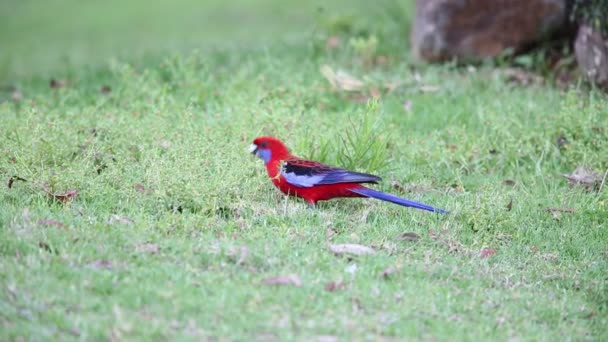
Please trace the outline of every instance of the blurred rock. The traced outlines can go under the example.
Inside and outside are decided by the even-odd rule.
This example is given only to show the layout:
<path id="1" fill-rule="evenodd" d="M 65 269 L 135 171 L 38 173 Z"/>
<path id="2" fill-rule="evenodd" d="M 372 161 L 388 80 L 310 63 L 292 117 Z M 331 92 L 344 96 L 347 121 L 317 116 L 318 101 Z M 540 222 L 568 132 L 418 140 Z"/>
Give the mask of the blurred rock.
<path id="1" fill-rule="evenodd" d="M 455 57 L 469 59 L 474 59 L 498 56 L 507 49 L 517 52 L 561 29 L 566 23 L 566 0 L 503 0 L 499 1 L 477 0 L 416 0 L 416 15 L 411 37 L 412 51 L 415 57 L 431 61 L 439 61 L 448 60 Z"/>
<path id="2" fill-rule="evenodd" d="M 603 88 L 608 90 L 608 38 L 604 38 L 601 34 L 590 27 L 586 25 L 580 25 L 575 42 L 575 53 L 577 62 L 583 73 L 589 81 L 594 83 Z"/>

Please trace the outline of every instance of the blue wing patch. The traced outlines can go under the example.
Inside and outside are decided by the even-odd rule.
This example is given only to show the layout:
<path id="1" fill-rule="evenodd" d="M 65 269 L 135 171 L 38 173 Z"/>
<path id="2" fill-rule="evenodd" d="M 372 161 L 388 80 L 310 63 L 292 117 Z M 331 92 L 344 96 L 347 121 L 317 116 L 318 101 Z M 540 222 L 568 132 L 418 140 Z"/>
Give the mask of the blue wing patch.
<path id="1" fill-rule="evenodd" d="M 302 187 L 312 187 L 318 185 L 323 185 L 343 183 L 376 183 L 382 180 L 380 177 L 374 175 L 349 171 L 344 169 L 334 168 L 317 162 L 307 161 L 298 159 L 286 160 L 282 166 L 281 171 L 287 182 L 295 186 Z"/>

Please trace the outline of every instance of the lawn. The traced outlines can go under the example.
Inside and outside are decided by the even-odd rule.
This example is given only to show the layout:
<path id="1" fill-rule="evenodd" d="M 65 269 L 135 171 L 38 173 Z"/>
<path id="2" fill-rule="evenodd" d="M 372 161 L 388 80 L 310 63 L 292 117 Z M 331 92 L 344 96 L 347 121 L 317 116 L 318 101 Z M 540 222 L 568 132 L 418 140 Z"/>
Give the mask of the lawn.
<path id="1" fill-rule="evenodd" d="M 180 1 L 171 6 L 158 2 L 133 1 L 123 8 L 116 0 L 102 6 L 93 2 L 58 0 L 44 3 L 8 1 L 0 5 L 0 36 L 4 45 L 0 55 L 0 180 L 0 340 L 204 340 L 469 340 L 563 340 L 608 340 L 608 179 L 608 102 L 606 96 L 577 82 L 562 90 L 548 80 L 523 86 L 505 76 L 504 66 L 493 62 L 472 66 L 414 64 L 409 58 L 407 39 L 413 5 L 385 0 L 375 5 L 344 1 L 320 8 L 319 4 L 268 0 L 231 3 Z M 249 145 L 258 135 L 274 135 L 283 139 L 297 155 L 382 176 L 381 190 L 450 210 L 449 215 L 439 215 L 372 200 L 348 199 L 325 202 L 312 211 L 301 200 L 284 198 L 272 185 L 261 162 L 246 152 Z M 321 70 L 344 70 L 361 82 L 352 93 L 333 88 Z M 327 247 L 345 242 L 374 248 L 375 254 L 358 256 L 336 255 Z M 595 170 L 595 185 L 570 184 L 565 176 L 579 167 Z"/>

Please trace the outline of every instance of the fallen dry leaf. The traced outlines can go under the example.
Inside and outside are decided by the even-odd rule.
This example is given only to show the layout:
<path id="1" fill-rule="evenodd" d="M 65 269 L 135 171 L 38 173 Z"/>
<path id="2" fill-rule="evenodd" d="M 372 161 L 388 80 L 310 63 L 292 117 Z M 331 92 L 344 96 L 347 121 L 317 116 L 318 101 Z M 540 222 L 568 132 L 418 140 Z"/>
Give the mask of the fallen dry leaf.
<path id="1" fill-rule="evenodd" d="M 576 210 L 571 208 L 546 208 L 545 210 L 548 212 L 559 212 L 572 213 L 572 214 L 576 213 Z"/>
<path id="2" fill-rule="evenodd" d="M 58 221 L 50 219 L 42 219 L 37 222 L 39 224 L 37 225 L 48 226 L 56 226 L 63 229 L 66 227 L 65 224 L 62 223 Z"/>
<path id="3" fill-rule="evenodd" d="M 96 260 L 88 264 L 88 267 L 95 269 L 103 269 L 107 270 L 112 269 L 114 265 L 113 264 L 111 261 L 103 259 L 99 259 L 101 260 Z"/>
<path id="4" fill-rule="evenodd" d="M 72 200 L 77 197 L 78 192 L 74 189 L 61 193 L 52 193 L 48 191 L 46 191 L 48 195 L 55 199 L 56 200 L 63 202 L 67 202 Z"/>
<path id="5" fill-rule="evenodd" d="M 147 242 L 146 243 L 136 244 L 134 249 L 138 252 L 143 253 L 156 254 L 160 251 L 160 247 L 156 244 Z"/>
<path id="6" fill-rule="evenodd" d="M 372 248 L 365 246 L 357 244 L 329 244 L 328 247 L 331 252 L 337 255 L 342 255 L 346 254 L 355 255 L 359 256 L 360 255 L 374 254 L 376 252 Z"/>
<path id="7" fill-rule="evenodd" d="M 17 176 L 12 176 L 9 180 L 7 184 L 7 185 L 9 189 L 12 188 L 14 182 L 17 181 L 27 181 L 27 180 L 21 177 Z"/>
<path id="8" fill-rule="evenodd" d="M 335 291 L 344 289 L 346 286 L 343 282 L 339 281 L 337 282 L 330 282 L 325 286 L 325 290 L 329 292 L 333 292 Z"/>
<path id="9" fill-rule="evenodd" d="M 326 78 L 333 88 L 342 91 L 358 91 L 362 89 L 365 85 L 362 81 L 358 79 L 346 72 L 342 70 L 334 71 L 331 67 L 327 65 L 323 65 L 320 70 L 321 74 Z"/>
<path id="10" fill-rule="evenodd" d="M 563 213 L 568 213 L 573 214 L 577 212 L 573 209 L 569 208 L 545 208 L 545 211 L 549 212 L 555 220 L 560 220 L 562 212 Z"/>
<path id="11" fill-rule="evenodd" d="M 503 181 L 502 184 L 506 186 L 513 186 L 517 183 L 515 181 L 510 179 L 507 179 Z"/>
<path id="12" fill-rule="evenodd" d="M 497 253 L 496 249 L 492 248 L 484 248 L 480 251 L 479 256 L 481 258 L 487 258 L 496 254 Z"/>
<path id="13" fill-rule="evenodd" d="M 421 237 L 417 234 L 413 232 L 407 232 L 400 234 L 397 239 L 397 240 L 406 241 L 418 241 L 420 238 Z"/>
<path id="14" fill-rule="evenodd" d="M 568 174 L 563 174 L 563 176 L 567 178 L 570 183 L 574 185 L 580 185 L 590 190 L 601 180 L 600 175 L 591 169 L 584 167 L 580 166 L 575 169 L 574 173 Z"/>
<path id="15" fill-rule="evenodd" d="M 273 277 L 264 279 L 262 282 L 267 285 L 289 285 L 298 287 L 302 285 L 302 282 L 299 276 L 294 274 L 289 274 L 291 275 Z"/>

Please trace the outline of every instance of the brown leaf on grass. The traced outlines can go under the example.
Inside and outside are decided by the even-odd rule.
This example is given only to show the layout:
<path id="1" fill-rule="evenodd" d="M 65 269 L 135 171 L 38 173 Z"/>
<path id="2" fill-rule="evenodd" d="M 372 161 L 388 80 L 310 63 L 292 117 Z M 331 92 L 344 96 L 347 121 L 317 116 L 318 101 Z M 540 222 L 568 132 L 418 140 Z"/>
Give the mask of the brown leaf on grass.
<path id="1" fill-rule="evenodd" d="M 585 167 L 580 166 L 575 169 L 575 171 L 570 174 L 563 174 L 563 176 L 567 178 L 570 184 L 583 186 L 589 190 L 593 189 L 594 186 L 598 184 L 601 179 L 600 175 L 593 170 Z"/>
<path id="2" fill-rule="evenodd" d="M 42 219 L 37 222 L 37 224 L 43 226 L 55 226 L 59 228 L 64 229 L 66 228 L 66 225 L 58 221 L 50 219 Z"/>
<path id="3" fill-rule="evenodd" d="M 132 220 L 127 217 L 118 215 L 116 214 L 112 214 L 114 215 L 111 215 L 108 221 L 108 224 L 111 225 L 119 224 L 128 225 L 133 225 L 134 223 Z"/>
<path id="4" fill-rule="evenodd" d="M 576 214 L 576 210 L 571 208 L 546 208 L 545 210 L 548 212 L 561 212 L 574 214 L 575 212 Z"/>
<path id="5" fill-rule="evenodd" d="M 339 281 L 337 282 L 330 282 L 325 286 L 325 290 L 329 292 L 335 292 L 335 291 L 344 289 L 346 286 L 343 282 Z"/>
<path id="6" fill-rule="evenodd" d="M 302 282 L 299 276 L 295 274 L 289 274 L 291 275 L 280 276 L 267 278 L 263 280 L 263 284 L 270 285 L 287 285 L 294 286 L 298 287 L 302 285 Z"/>
<path id="7" fill-rule="evenodd" d="M 52 78 L 49 83 L 49 86 L 54 89 L 57 89 L 65 87 L 67 84 L 68 83 L 64 80 L 60 80 Z"/>
<path id="8" fill-rule="evenodd" d="M 12 176 L 9 180 L 7 184 L 7 185 L 9 189 L 12 188 L 14 182 L 17 181 L 27 181 L 27 180 L 21 177 L 17 176 Z"/>
<path id="9" fill-rule="evenodd" d="M 506 209 L 507 211 L 511 211 L 512 209 L 513 201 L 511 198 L 508 204 L 507 203 Z"/>
<path id="10" fill-rule="evenodd" d="M 397 240 L 404 241 L 418 241 L 420 238 L 421 237 L 417 234 L 413 232 L 407 232 L 400 234 L 397 239 Z"/>
<path id="11" fill-rule="evenodd" d="M 478 257 L 479 256 L 481 258 L 487 258 L 496 254 L 497 253 L 496 249 L 492 248 L 483 248 L 479 253 Z"/>
<path id="12" fill-rule="evenodd" d="M 100 88 L 100 90 L 101 94 L 106 95 L 110 94 L 112 90 L 111 86 L 105 85 Z"/>
<path id="13" fill-rule="evenodd" d="M 63 202 L 67 202 L 72 200 L 76 198 L 78 193 L 77 190 L 73 189 L 62 193 L 54 193 L 45 190 L 49 196 L 50 196 L 56 200 Z"/>
<path id="14" fill-rule="evenodd" d="M 111 261 L 104 259 L 99 259 L 101 260 L 96 260 L 92 262 L 90 262 L 87 266 L 94 269 L 102 270 L 107 270 L 111 269 L 115 266 L 114 265 Z"/>
<path id="15" fill-rule="evenodd" d="M 513 186 L 517 183 L 515 181 L 510 179 L 505 179 L 507 180 L 503 180 L 502 184 L 505 186 Z"/>
<path id="16" fill-rule="evenodd" d="M 573 209 L 569 208 L 545 208 L 545 211 L 549 212 L 555 220 L 560 220 L 562 212 L 563 213 L 568 213 L 573 214 L 577 212 Z"/>
<path id="17" fill-rule="evenodd" d="M 334 71 L 331 67 L 327 65 L 323 65 L 320 70 L 321 74 L 324 76 L 334 89 L 341 91 L 357 91 L 361 90 L 365 86 L 364 82 L 356 78 L 345 71 L 341 70 Z"/>
<path id="18" fill-rule="evenodd" d="M 376 252 L 372 248 L 365 246 L 357 244 L 329 244 L 328 249 L 333 253 L 337 255 L 342 255 L 347 254 L 359 256 L 362 255 L 374 254 Z"/>
<path id="19" fill-rule="evenodd" d="M 135 246 L 135 250 L 140 253 L 144 253 L 155 254 L 159 253 L 160 249 L 160 247 L 156 244 L 148 242 L 144 242 L 146 243 L 136 244 Z"/>

